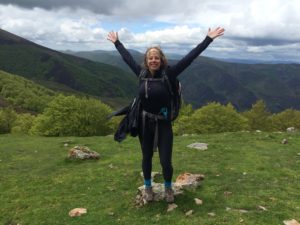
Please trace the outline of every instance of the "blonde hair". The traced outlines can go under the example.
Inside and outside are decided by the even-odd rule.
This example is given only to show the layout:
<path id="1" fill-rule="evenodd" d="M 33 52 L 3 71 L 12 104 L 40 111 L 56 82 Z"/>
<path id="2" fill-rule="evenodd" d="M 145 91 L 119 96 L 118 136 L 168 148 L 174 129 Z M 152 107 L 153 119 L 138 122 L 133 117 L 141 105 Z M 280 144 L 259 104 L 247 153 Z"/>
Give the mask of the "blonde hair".
<path id="1" fill-rule="evenodd" d="M 148 69 L 147 61 L 148 53 L 151 52 L 149 51 L 154 49 L 157 50 L 159 52 L 161 63 L 161 68 L 166 68 L 167 66 L 167 60 L 165 55 L 159 46 L 152 46 L 154 47 L 149 47 L 146 51 L 144 57 L 144 63 L 143 61 L 144 67 Z"/>

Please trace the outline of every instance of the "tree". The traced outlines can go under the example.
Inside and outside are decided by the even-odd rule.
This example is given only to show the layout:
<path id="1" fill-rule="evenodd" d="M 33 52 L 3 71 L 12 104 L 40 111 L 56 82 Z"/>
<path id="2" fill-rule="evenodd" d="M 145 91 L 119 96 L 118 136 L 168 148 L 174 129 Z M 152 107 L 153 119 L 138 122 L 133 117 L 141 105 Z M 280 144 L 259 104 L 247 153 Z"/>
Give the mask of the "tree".
<path id="1" fill-rule="evenodd" d="M 249 111 L 243 113 L 243 115 L 246 119 L 247 118 L 250 131 L 251 130 L 258 130 L 267 131 L 271 130 L 271 122 L 270 118 L 271 114 L 267 109 L 267 108 L 263 100 L 258 100 L 252 107 Z"/>

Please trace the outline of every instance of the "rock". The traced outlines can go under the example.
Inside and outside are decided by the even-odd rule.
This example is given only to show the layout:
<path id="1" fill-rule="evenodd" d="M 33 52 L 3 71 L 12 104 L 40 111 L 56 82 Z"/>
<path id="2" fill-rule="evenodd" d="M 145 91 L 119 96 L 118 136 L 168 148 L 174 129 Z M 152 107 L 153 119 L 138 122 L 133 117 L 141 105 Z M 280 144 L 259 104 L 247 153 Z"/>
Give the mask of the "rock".
<path id="1" fill-rule="evenodd" d="M 203 203 L 204 202 L 200 199 L 196 198 L 194 199 L 196 204 L 198 205 L 202 205 Z"/>
<path id="2" fill-rule="evenodd" d="M 283 139 L 281 143 L 284 144 L 288 144 L 288 140 L 287 139 Z"/>
<path id="3" fill-rule="evenodd" d="M 296 131 L 295 127 L 289 127 L 285 130 L 288 132 L 292 132 L 290 133 L 295 132 L 296 132 Z"/>
<path id="4" fill-rule="evenodd" d="M 208 146 L 208 144 L 204 143 L 193 143 L 189 145 L 186 147 L 193 148 L 200 150 L 207 150 Z"/>
<path id="5" fill-rule="evenodd" d="M 300 223 L 294 219 L 290 220 L 286 220 L 282 222 L 286 225 L 300 225 Z"/>
<path id="6" fill-rule="evenodd" d="M 185 173 L 178 176 L 175 183 L 173 183 L 173 188 L 175 197 L 176 196 L 182 194 L 184 189 L 194 189 L 199 186 L 201 185 L 201 181 L 204 179 L 204 175 L 200 174 L 197 174 Z M 152 182 L 152 187 L 154 194 L 154 201 L 160 201 L 164 200 L 165 190 L 165 188 L 163 183 L 157 183 L 153 181 Z M 145 185 L 138 187 L 138 190 L 135 202 L 137 206 L 142 206 L 148 203 L 143 197 L 145 189 Z M 151 172 L 153 176 L 160 175 L 160 173 L 155 172 Z"/>
<path id="7" fill-rule="evenodd" d="M 80 160 L 89 159 L 99 159 L 100 157 L 99 153 L 96 152 L 89 149 L 88 147 L 84 146 L 75 146 L 75 147 L 69 150 L 69 153 L 68 158 L 73 159 L 82 159 Z"/>
<path id="8" fill-rule="evenodd" d="M 152 182 L 152 187 L 154 194 L 154 201 L 160 201 L 164 200 L 165 190 L 164 184 Z M 138 191 L 135 202 L 137 206 L 142 206 L 148 203 L 143 197 L 145 190 L 145 186 L 143 185 L 138 188 Z M 173 186 L 174 194 L 175 196 L 181 194 L 182 194 L 182 192 L 179 188 L 174 185 Z"/>
<path id="9" fill-rule="evenodd" d="M 176 179 L 176 181 L 174 185 L 175 186 L 179 187 L 181 189 L 193 189 L 201 185 L 201 181 L 204 179 L 204 175 L 200 174 L 182 173 L 184 174 L 179 175 Z"/>
<path id="10" fill-rule="evenodd" d="M 263 211 L 269 211 L 263 206 L 259 205 L 258 208 L 259 209 Z"/>
<path id="11" fill-rule="evenodd" d="M 193 214 L 193 210 L 190 210 L 186 212 L 185 215 L 187 216 L 191 216 Z"/>
<path id="12" fill-rule="evenodd" d="M 173 204 L 168 204 L 168 207 L 167 212 L 173 211 L 174 209 L 178 207 L 175 203 L 171 203 Z"/>
<path id="13" fill-rule="evenodd" d="M 75 208 L 73 209 L 69 212 L 69 216 L 72 217 L 80 216 L 87 213 L 87 209 L 83 208 Z"/>

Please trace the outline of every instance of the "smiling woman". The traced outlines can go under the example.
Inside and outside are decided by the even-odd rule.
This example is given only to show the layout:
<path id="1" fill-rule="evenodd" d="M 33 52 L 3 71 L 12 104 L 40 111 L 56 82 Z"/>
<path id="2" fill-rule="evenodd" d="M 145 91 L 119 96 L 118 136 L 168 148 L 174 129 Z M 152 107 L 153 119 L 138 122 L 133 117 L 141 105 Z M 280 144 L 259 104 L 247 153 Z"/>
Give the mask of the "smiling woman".
<path id="1" fill-rule="evenodd" d="M 151 173 L 152 169 L 152 159 L 154 151 L 158 148 L 159 155 L 163 173 L 165 188 L 165 198 L 168 203 L 174 202 L 174 193 L 172 187 L 172 179 L 173 173 L 172 158 L 173 136 L 172 126 L 171 122 L 174 118 L 172 105 L 173 105 L 172 97 L 174 94 L 171 87 L 176 81 L 176 77 L 191 64 L 193 60 L 199 56 L 201 52 L 205 50 L 214 39 L 224 34 L 224 28 L 217 28 L 213 30 L 209 29 L 206 38 L 189 53 L 183 58 L 177 62 L 174 66 L 169 66 L 166 58 L 162 50 L 158 47 L 152 47 L 147 50 L 144 57 L 144 63 L 143 67 L 137 64 L 130 53 L 119 40 L 117 32 L 109 32 L 107 39 L 113 43 L 125 61 L 139 79 L 139 93 L 138 100 L 139 104 L 137 116 L 137 129 L 143 157 L 142 162 L 145 189 L 144 198 L 147 201 L 153 201 L 154 197 L 154 193 L 152 189 Z"/>

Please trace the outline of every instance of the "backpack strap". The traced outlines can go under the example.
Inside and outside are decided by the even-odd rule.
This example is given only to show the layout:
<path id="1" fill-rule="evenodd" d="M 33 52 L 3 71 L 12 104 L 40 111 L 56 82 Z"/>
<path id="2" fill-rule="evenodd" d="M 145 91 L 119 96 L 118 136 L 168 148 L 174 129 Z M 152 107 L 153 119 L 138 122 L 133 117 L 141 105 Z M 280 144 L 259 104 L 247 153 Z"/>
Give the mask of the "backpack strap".
<path id="1" fill-rule="evenodd" d="M 162 73 L 162 77 L 164 82 L 165 80 L 169 91 L 172 96 L 175 94 L 173 93 L 170 81 L 167 75 L 165 70 L 163 70 Z"/>
<path id="2" fill-rule="evenodd" d="M 171 82 L 170 81 L 166 73 L 165 69 L 162 70 L 162 77 L 160 78 L 147 78 L 147 71 L 146 69 L 142 69 L 139 76 L 139 81 L 140 81 L 144 80 L 145 82 L 144 87 L 145 85 L 145 98 L 148 98 L 148 81 L 163 81 L 161 82 L 166 83 L 166 85 L 170 94 L 173 96 L 174 94 L 172 90 Z"/>

